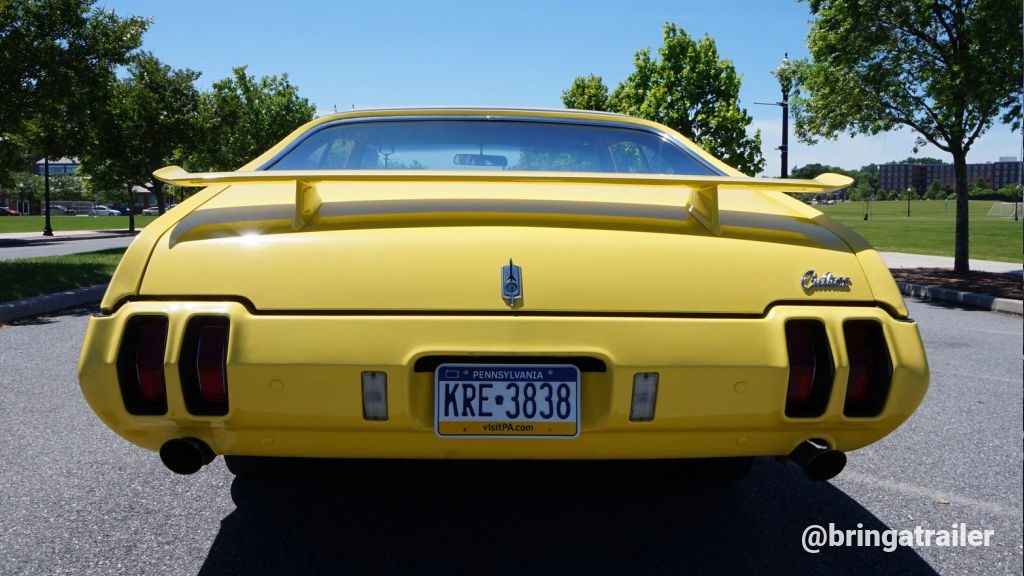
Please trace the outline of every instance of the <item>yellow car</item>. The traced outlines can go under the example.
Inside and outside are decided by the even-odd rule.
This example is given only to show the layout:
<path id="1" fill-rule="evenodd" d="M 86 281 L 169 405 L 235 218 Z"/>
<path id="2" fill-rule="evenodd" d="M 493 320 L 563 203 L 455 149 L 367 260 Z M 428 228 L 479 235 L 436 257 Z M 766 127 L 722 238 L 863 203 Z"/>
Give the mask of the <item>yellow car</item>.
<path id="1" fill-rule="evenodd" d="M 128 249 L 86 334 L 79 366 L 81 389 L 99 418 L 128 441 L 159 453 L 171 471 L 191 474 L 220 454 L 236 472 L 261 457 L 495 459 L 720 459 L 742 472 L 754 456 L 788 456 L 819 481 L 842 470 L 847 452 L 880 440 L 912 415 L 927 390 L 928 368 L 919 333 L 884 262 L 861 237 L 789 194 L 842 190 L 851 179 L 828 173 L 812 181 L 746 177 L 660 124 L 614 114 L 560 110 L 434 108 L 354 111 L 315 119 L 236 172 L 190 173 L 172 166 L 154 173 L 164 183 L 204 188 L 145 228 Z"/>

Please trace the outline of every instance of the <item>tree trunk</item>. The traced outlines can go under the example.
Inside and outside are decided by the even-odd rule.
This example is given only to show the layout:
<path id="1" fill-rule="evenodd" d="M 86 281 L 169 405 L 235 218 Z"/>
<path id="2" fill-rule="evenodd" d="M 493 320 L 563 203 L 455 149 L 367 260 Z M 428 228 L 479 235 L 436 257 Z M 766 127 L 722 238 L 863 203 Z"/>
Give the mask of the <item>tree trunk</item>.
<path id="1" fill-rule="evenodd" d="M 151 189 L 157 201 L 158 210 L 158 214 L 162 216 L 165 212 L 166 206 L 164 191 L 164 183 L 159 181 L 154 181 Z"/>
<path id="2" fill-rule="evenodd" d="M 958 148 L 954 148 L 952 152 L 954 167 L 956 207 L 955 247 L 954 260 L 954 272 L 958 274 L 966 274 L 969 270 L 969 211 L 966 163 L 966 152 Z"/>

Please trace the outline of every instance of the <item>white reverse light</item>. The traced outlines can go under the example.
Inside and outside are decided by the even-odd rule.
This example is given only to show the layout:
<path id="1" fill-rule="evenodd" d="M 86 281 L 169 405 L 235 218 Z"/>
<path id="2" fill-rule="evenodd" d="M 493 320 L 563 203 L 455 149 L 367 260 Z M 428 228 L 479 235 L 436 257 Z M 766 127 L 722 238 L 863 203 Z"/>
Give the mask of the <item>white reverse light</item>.
<path id="1" fill-rule="evenodd" d="M 636 373 L 634 376 L 630 420 L 635 421 L 648 421 L 653 420 L 654 415 L 659 377 L 659 373 L 654 372 Z"/>
<path id="2" fill-rule="evenodd" d="M 361 374 L 364 419 L 381 421 L 388 419 L 387 395 L 387 377 L 385 372 L 371 371 L 366 371 Z"/>

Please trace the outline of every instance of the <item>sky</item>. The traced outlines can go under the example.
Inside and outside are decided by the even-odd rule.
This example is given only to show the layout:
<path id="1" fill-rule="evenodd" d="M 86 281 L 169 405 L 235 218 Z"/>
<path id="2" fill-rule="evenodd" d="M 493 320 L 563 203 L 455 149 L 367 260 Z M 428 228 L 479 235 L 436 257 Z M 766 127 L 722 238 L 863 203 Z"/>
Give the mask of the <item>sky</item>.
<path id="1" fill-rule="evenodd" d="M 514 3 L 431 1 L 201 0 L 99 0 L 96 4 L 123 15 L 134 14 L 154 19 L 142 46 L 173 67 L 201 71 L 198 87 L 207 90 L 214 81 L 230 76 L 233 67 L 245 65 L 256 76 L 285 74 L 321 112 L 382 106 L 459 105 L 562 108 L 560 97 L 576 75 L 599 74 L 611 90 L 630 74 L 636 50 L 661 46 L 663 23 L 671 20 L 695 37 L 709 36 L 716 41 L 720 57 L 730 60 L 742 77 L 740 103 L 753 119 L 751 130 L 761 130 L 766 176 L 780 173 L 781 108 L 754 104 L 780 100 L 780 86 L 770 73 L 788 51 L 790 58 L 806 58 L 805 42 L 810 16 L 806 3 L 789 0 L 692 0 L 628 2 L 524 0 Z M 817 162 L 853 169 L 866 164 L 894 161 L 913 155 L 949 159 L 946 154 L 930 145 L 914 153 L 914 134 L 907 129 L 871 137 L 842 138 L 812 146 L 801 143 L 790 133 L 789 167 Z M 976 142 L 967 161 L 988 163 L 1004 156 L 1021 157 L 1021 135 L 998 123 Z"/>

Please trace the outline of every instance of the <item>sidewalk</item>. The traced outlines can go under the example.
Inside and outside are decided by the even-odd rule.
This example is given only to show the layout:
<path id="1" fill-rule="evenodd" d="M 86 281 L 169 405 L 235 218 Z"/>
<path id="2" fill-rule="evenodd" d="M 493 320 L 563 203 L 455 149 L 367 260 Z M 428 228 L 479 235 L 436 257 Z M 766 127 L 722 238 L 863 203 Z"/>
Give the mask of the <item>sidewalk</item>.
<path id="1" fill-rule="evenodd" d="M 44 236 L 41 231 L 8 233 L 0 233 L 0 246 L 9 245 L 23 245 L 38 242 L 44 243 L 65 240 L 83 240 L 109 238 L 115 238 L 138 234 L 141 229 L 137 228 L 133 234 L 126 229 L 97 230 L 54 231 L 53 236 Z"/>
<path id="2" fill-rule="evenodd" d="M 902 294 L 924 300 L 935 300 L 995 311 L 1020 315 L 1024 314 L 1024 301 L 996 296 L 981 288 L 974 291 L 966 291 L 949 287 L 953 278 L 946 278 L 946 286 L 938 285 L 935 278 L 944 274 L 927 273 L 923 271 L 910 271 L 905 275 L 895 274 L 898 286 Z M 954 262 L 953 257 L 947 257 L 887 252 L 881 252 L 880 255 L 891 270 L 931 268 L 932 269 L 952 270 Z M 995 275 L 1003 275 L 1013 278 L 1019 288 L 1024 278 L 1024 264 L 970 259 L 969 264 L 971 272 Z M 999 279 L 997 283 L 1003 285 L 1006 281 Z M 898 276 L 905 276 L 902 281 Z"/>
<path id="3" fill-rule="evenodd" d="M 900 253 L 894 252 L 879 252 L 889 269 L 900 268 L 943 268 L 952 269 L 954 264 L 954 258 L 950 257 Z M 974 271 L 1000 273 L 1015 273 L 1020 276 L 1024 269 L 1024 264 L 1015 263 L 969 259 L 970 270 Z"/>
<path id="4" fill-rule="evenodd" d="M 55 232 L 54 236 L 44 236 L 39 232 L 26 233 L 22 232 L 0 234 L 0 261 L 4 261 L 53 256 L 58 256 L 116 248 L 125 248 L 132 242 L 136 235 L 123 230 L 98 230 L 94 231 L 73 231 Z"/>

